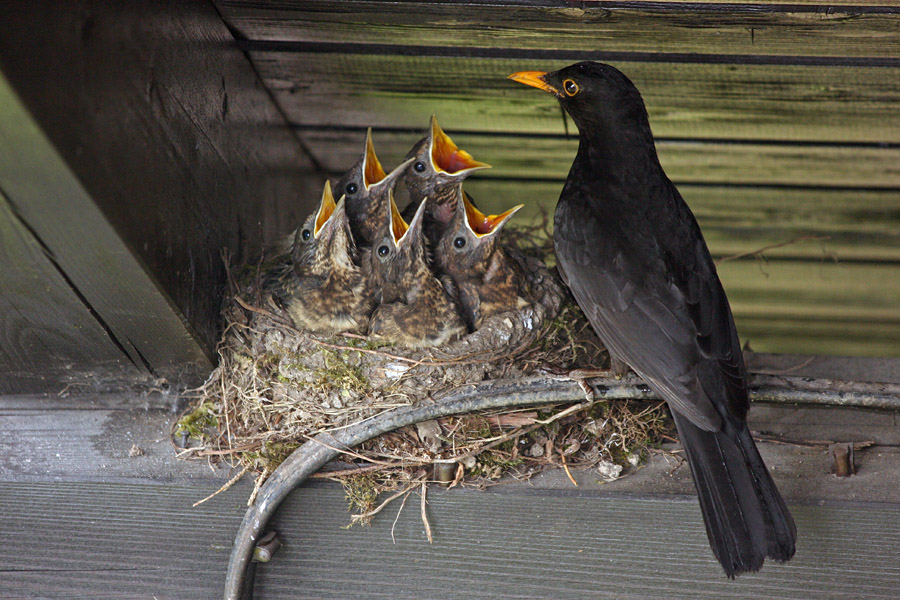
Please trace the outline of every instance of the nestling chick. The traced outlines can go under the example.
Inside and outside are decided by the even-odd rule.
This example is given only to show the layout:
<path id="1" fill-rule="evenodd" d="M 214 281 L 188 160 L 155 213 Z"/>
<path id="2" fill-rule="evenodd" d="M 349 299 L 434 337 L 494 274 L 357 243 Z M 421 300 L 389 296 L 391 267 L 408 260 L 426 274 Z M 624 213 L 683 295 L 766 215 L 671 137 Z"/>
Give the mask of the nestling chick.
<path id="1" fill-rule="evenodd" d="M 318 334 L 331 335 L 342 332 L 365 333 L 373 305 L 360 269 L 354 262 L 356 252 L 347 217 L 345 197 L 335 205 L 330 184 L 326 182 L 318 210 L 307 218 L 304 224 L 297 230 L 291 256 L 292 268 L 282 277 L 280 295 L 287 311 L 299 329 Z"/>
<path id="2" fill-rule="evenodd" d="M 375 153 L 371 128 L 368 128 L 366 136 L 365 148 L 359 160 L 333 185 L 332 192 L 335 197 L 345 196 L 346 210 L 352 232 L 356 235 L 367 218 L 369 209 L 369 200 L 370 188 L 384 179 L 387 175 Z"/>
<path id="3" fill-rule="evenodd" d="M 527 280 L 519 264 L 511 258 L 499 242 L 499 233 L 503 226 L 523 205 L 516 206 L 498 215 L 485 215 L 472 205 L 464 193 L 461 184 L 456 189 L 456 210 L 435 251 L 435 263 L 445 282 L 448 278 L 456 290 L 465 319 L 470 330 L 478 330 L 484 319 L 496 314 L 521 308 L 527 304 Z"/>
<path id="4" fill-rule="evenodd" d="M 432 115 L 430 128 L 425 137 L 415 144 L 405 158 L 413 160 L 405 175 L 404 181 L 410 196 L 410 203 L 403 213 L 408 220 L 426 197 L 430 201 L 425 217 L 425 232 L 427 237 L 433 244 L 437 242 L 445 226 L 453 218 L 456 202 L 456 188 L 462 181 L 477 170 L 491 168 L 488 164 L 475 160 L 468 152 L 459 149 L 449 136 L 445 134 L 438 124 L 436 117 Z"/>
<path id="5" fill-rule="evenodd" d="M 466 333 L 466 328 L 454 302 L 449 298 L 440 282 L 429 269 L 422 224 L 427 201 L 422 203 L 408 226 L 402 218 L 393 200 L 389 198 L 389 212 L 371 249 L 364 253 L 363 262 L 369 285 L 379 303 L 370 320 L 369 335 L 413 349 L 442 345 Z"/>
<path id="6" fill-rule="evenodd" d="M 354 239 L 360 248 L 371 246 L 382 226 L 389 219 L 389 207 L 393 197 L 393 191 L 396 184 L 403 175 L 411 161 L 407 160 L 377 182 L 369 184 L 365 187 L 364 191 L 358 194 L 353 203 L 355 216 L 350 219 L 351 230 Z"/>

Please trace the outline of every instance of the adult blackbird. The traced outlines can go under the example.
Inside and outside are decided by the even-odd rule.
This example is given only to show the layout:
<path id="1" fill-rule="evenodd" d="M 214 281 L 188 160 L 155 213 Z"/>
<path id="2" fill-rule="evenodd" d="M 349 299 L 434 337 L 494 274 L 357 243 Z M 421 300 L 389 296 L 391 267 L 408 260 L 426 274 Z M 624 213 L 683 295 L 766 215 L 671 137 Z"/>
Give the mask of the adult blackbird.
<path id="1" fill-rule="evenodd" d="M 472 205 L 459 183 L 457 187 L 456 210 L 434 251 L 434 262 L 445 284 L 453 290 L 459 299 L 464 318 L 470 331 L 478 330 L 485 319 L 493 315 L 521 308 L 527 303 L 526 278 L 517 262 L 511 258 L 500 243 L 500 233 L 504 225 L 523 205 L 518 205 L 498 215 L 486 215 Z"/>
<path id="2" fill-rule="evenodd" d="M 333 195 L 337 197 L 345 196 L 347 214 L 353 232 L 357 232 L 367 219 L 370 206 L 369 198 L 371 187 L 385 179 L 386 174 L 375 152 L 374 147 L 371 127 L 367 131 L 364 151 L 358 161 L 337 180 L 332 189 Z"/>
<path id="3" fill-rule="evenodd" d="M 362 264 L 369 289 L 373 290 L 378 305 L 371 317 L 368 332 L 370 336 L 413 349 L 442 345 L 465 334 L 466 328 L 456 306 L 429 268 L 427 250 L 422 229 L 424 213 L 427 208 L 427 200 L 421 204 L 409 225 L 402 218 L 392 198 L 388 198 L 389 212 L 371 248 L 363 253 Z"/>
<path id="4" fill-rule="evenodd" d="M 276 294 L 299 329 L 322 335 L 330 335 L 342 332 L 365 333 L 373 306 L 371 295 L 366 288 L 361 269 L 355 263 L 356 251 L 347 219 L 345 197 L 335 204 L 330 183 L 326 181 L 319 207 L 296 232 L 289 265 L 279 278 Z"/>
<path id="5" fill-rule="evenodd" d="M 432 116 L 429 129 L 425 137 L 418 141 L 408 153 L 406 158 L 414 160 L 407 169 L 404 180 L 410 196 L 410 203 L 404 210 L 404 217 L 409 220 L 424 199 L 429 199 L 424 225 L 426 236 L 435 245 L 444 228 L 453 216 L 456 205 L 456 189 L 458 184 L 477 170 L 491 168 L 488 164 L 475 160 L 468 152 L 460 149 L 440 127 L 435 116 Z"/>
<path id="6" fill-rule="evenodd" d="M 730 307 L 696 219 L 659 164 L 643 99 L 634 84 L 612 65 L 584 61 L 551 73 L 531 71 L 512 74 L 509 78 L 554 94 L 579 129 L 580 145 L 555 210 L 554 245 L 560 270 L 578 303 L 612 356 L 625 362 L 668 402 L 695 482 L 711 548 L 728 576 L 758 570 L 767 556 L 785 562 L 795 553 L 796 526 L 755 446 L 745 420 L 749 405 L 746 371 Z"/>

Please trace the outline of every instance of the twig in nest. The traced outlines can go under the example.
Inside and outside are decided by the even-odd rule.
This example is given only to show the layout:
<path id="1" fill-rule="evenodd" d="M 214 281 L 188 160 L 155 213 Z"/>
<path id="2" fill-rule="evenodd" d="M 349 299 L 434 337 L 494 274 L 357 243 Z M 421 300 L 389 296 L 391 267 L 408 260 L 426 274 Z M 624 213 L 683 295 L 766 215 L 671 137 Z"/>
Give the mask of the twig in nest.
<path id="1" fill-rule="evenodd" d="M 562 451 L 558 451 L 561 458 L 561 462 L 564 470 L 566 474 L 574 486 L 578 487 L 579 484 L 577 482 L 570 471 L 565 457 L 565 453 Z"/>
<path id="2" fill-rule="evenodd" d="M 226 491 L 244 476 L 250 468 L 249 466 L 244 466 L 240 472 L 216 491 L 205 498 L 194 503 L 192 506 L 196 507 L 205 502 L 211 499 L 220 493 Z"/>
<path id="3" fill-rule="evenodd" d="M 247 504 L 248 507 L 253 505 L 261 487 L 270 474 L 272 472 L 266 466 L 256 479 L 254 483 L 254 488 L 248 499 Z"/>
<path id="4" fill-rule="evenodd" d="M 392 495 L 375 508 L 365 513 L 351 515 L 351 520 L 356 521 L 367 519 L 379 513 L 391 502 L 399 497 L 409 493 L 417 486 L 420 485 L 418 481 L 412 483 L 402 490 Z"/>
<path id="5" fill-rule="evenodd" d="M 396 544 L 395 533 L 395 528 L 404 507 L 407 499 L 412 490 L 409 487 L 406 491 L 391 527 L 391 533 L 392 543 Z"/>
<path id="6" fill-rule="evenodd" d="M 427 516 L 426 509 L 427 499 L 426 501 L 427 489 L 426 481 L 422 481 L 421 486 L 421 516 L 425 530 L 426 536 L 430 544 L 433 543 L 433 537 L 431 528 Z"/>

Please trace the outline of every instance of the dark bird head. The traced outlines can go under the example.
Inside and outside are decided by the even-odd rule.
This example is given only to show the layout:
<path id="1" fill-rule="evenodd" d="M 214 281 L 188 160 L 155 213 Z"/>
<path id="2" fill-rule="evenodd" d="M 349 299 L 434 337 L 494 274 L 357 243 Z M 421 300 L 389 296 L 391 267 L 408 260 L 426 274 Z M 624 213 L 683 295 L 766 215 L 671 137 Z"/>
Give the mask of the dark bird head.
<path id="1" fill-rule="evenodd" d="M 365 267 L 371 281 L 379 289 L 381 302 L 395 302 L 407 296 L 410 290 L 418 287 L 421 279 L 433 277 L 428 267 L 426 247 L 422 227 L 423 216 L 426 209 L 427 201 L 422 202 L 410 223 L 405 222 L 391 196 L 390 198 L 388 215 L 378 232 L 366 259 L 368 263 Z"/>
<path id="2" fill-rule="evenodd" d="M 458 148 L 451 138 L 439 126 L 436 117 L 432 116 L 430 127 L 426 135 L 411 149 L 406 158 L 413 160 L 406 172 L 404 181 L 409 191 L 411 203 L 417 206 L 425 198 L 430 198 L 431 202 L 430 216 L 443 223 L 448 222 L 453 215 L 453 191 L 457 184 L 474 172 L 481 169 L 490 168 L 488 164 L 476 160 L 467 152 Z"/>
<path id="3" fill-rule="evenodd" d="M 368 185 L 365 190 L 365 196 L 356 199 L 353 204 L 355 208 L 352 214 L 349 210 L 351 204 L 348 199 L 348 215 L 352 232 L 357 243 L 361 246 L 370 246 L 382 224 L 389 215 L 389 205 L 392 201 L 394 189 L 398 181 L 404 174 L 411 161 L 407 160 L 377 182 Z"/>
<path id="4" fill-rule="evenodd" d="M 456 282 L 469 278 L 481 278 L 491 262 L 490 259 L 498 244 L 500 231 L 504 225 L 523 205 L 518 205 L 498 215 L 485 215 L 471 203 L 463 192 L 461 183 L 457 190 L 456 208 L 452 220 L 442 236 L 435 251 L 435 262 L 441 272 L 451 276 Z"/>
<path id="5" fill-rule="evenodd" d="M 318 209 L 308 217 L 302 226 L 296 231 L 292 253 L 292 261 L 295 274 L 301 277 L 314 276 L 326 276 L 336 269 L 353 269 L 353 261 L 356 250 L 350 230 L 345 208 L 346 206 L 344 197 L 335 205 L 330 182 L 326 182 Z"/>
<path id="6" fill-rule="evenodd" d="M 600 62 L 580 62 L 553 72 L 525 71 L 512 74 L 508 78 L 553 94 L 578 127 L 582 137 L 603 140 L 615 140 L 617 144 L 628 144 L 632 141 L 642 144 L 649 143 L 653 149 L 653 141 L 646 109 L 640 93 L 632 82 L 616 68 Z"/>
<path id="7" fill-rule="evenodd" d="M 386 174 L 374 150 L 371 127 L 367 131 L 364 151 L 359 159 L 334 185 L 332 191 L 335 197 L 345 196 L 347 205 L 347 213 L 351 224 L 351 228 L 355 231 L 363 218 L 367 207 L 371 187 L 384 180 Z"/>

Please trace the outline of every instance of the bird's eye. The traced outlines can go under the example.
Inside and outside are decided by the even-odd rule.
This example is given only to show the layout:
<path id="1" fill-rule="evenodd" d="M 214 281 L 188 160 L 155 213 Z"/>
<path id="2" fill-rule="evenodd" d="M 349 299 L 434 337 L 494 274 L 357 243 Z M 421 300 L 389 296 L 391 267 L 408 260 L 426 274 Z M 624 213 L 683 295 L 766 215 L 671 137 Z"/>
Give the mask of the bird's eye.
<path id="1" fill-rule="evenodd" d="M 466 246 L 466 242 L 465 238 L 461 237 L 458 237 L 454 239 L 453 244 L 456 248 L 461 249 Z"/>
<path id="2" fill-rule="evenodd" d="M 416 172 L 421 172 L 425 171 L 426 166 L 424 162 L 420 161 L 417 161 L 419 162 L 414 163 L 413 167 Z"/>
<path id="3" fill-rule="evenodd" d="M 347 194 L 351 195 L 356 193 L 358 189 L 357 183 L 351 182 L 347 184 L 345 189 Z"/>
<path id="4" fill-rule="evenodd" d="M 380 257 L 384 257 L 388 255 L 389 251 L 389 249 L 387 245 L 382 245 L 378 247 L 377 252 Z"/>
<path id="5" fill-rule="evenodd" d="M 579 90 L 579 86 L 571 79 L 567 79 L 563 82 L 564 90 L 568 96 L 573 96 L 577 94 Z"/>
<path id="6" fill-rule="evenodd" d="M 306 229 L 303 229 L 301 233 L 301 237 L 303 241 L 307 241 L 311 238 L 311 234 L 310 230 Z"/>

